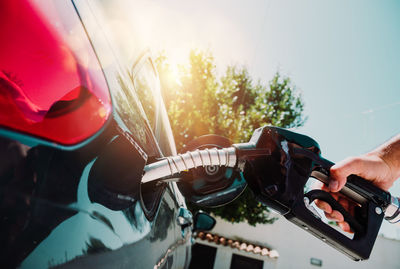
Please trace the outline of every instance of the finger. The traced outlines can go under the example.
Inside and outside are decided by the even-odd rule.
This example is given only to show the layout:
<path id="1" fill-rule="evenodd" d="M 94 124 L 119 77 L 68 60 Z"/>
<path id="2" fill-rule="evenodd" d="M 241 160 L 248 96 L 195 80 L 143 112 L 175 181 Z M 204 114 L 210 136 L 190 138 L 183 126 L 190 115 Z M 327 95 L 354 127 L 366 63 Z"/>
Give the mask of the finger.
<path id="1" fill-rule="evenodd" d="M 321 200 L 316 199 L 315 201 L 314 201 L 318 208 L 319 208 L 325 212 L 329 214 L 332 212 L 332 209 L 330 205 L 328 205 L 330 204 Z"/>
<path id="2" fill-rule="evenodd" d="M 320 189 L 325 191 L 327 192 L 330 192 L 330 190 L 328 186 L 322 183 L 322 187 L 321 185 Z"/>
<path id="3" fill-rule="evenodd" d="M 330 192 L 330 190 L 329 186 L 324 183 L 320 181 L 315 181 L 312 185 L 311 189 L 316 190 L 314 189 L 322 190 L 328 192 Z"/>
<path id="4" fill-rule="evenodd" d="M 347 180 L 347 177 L 352 174 L 357 174 L 361 172 L 363 168 L 363 164 L 362 160 L 358 157 L 349 157 L 331 167 L 330 172 L 330 180 L 329 185 L 330 191 L 334 192 L 338 192 L 345 184 Z"/>
<path id="5" fill-rule="evenodd" d="M 325 213 L 326 217 L 331 220 L 338 222 L 344 222 L 344 218 L 342 214 L 338 211 L 333 209 L 331 213 Z"/>
<path id="6" fill-rule="evenodd" d="M 352 231 L 349 224 L 347 222 L 343 221 L 344 222 L 338 222 L 339 227 L 344 231 L 350 233 L 352 233 Z"/>

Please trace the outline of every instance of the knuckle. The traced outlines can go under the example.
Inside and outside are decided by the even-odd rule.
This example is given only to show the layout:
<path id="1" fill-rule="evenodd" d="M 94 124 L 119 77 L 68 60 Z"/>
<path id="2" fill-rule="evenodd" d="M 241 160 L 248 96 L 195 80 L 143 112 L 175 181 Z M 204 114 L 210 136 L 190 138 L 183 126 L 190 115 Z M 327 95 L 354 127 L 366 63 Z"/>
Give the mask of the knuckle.
<path id="1" fill-rule="evenodd" d="M 333 214 L 335 218 L 338 222 L 342 222 L 344 221 L 344 217 L 343 216 L 339 211 L 333 210 L 332 212 L 332 216 Z"/>

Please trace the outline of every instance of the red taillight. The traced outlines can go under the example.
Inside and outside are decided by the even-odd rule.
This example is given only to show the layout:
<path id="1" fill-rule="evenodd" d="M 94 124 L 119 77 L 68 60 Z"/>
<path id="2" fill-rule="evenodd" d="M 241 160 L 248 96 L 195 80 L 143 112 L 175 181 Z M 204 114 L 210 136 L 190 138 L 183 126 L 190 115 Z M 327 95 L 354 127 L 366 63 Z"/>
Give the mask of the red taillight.
<path id="1" fill-rule="evenodd" d="M 65 145 L 72 145 L 83 141 L 99 131 L 111 114 L 111 101 L 106 82 L 96 57 L 79 19 L 71 3 L 64 1 L 57 2 L 47 1 L 36 4 L 25 1 L 14 0 L 0 2 L 0 32 L 2 37 L 0 43 L 0 125 L 5 128 L 35 136 Z M 63 7 L 54 7 L 62 3 Z"/>

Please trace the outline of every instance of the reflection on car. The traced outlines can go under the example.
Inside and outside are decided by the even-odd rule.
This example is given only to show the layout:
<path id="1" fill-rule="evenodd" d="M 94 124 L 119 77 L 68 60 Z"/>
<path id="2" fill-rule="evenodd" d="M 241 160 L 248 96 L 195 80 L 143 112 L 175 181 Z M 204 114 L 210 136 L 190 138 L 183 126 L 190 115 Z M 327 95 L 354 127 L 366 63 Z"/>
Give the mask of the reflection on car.
<path id="1" fill-rule="evenodd" d="M 164 156 L 176 154 L 174 141 L 160 92 L 160 85 L 155 67 L 148 51 L 139 47 L 131 49 L 129 58 L 124 56 L 123 40 L 115 38 L 115 17 L 122 21 L 126 18 L 113 13 L 114 9 L 110 9 L 111 1 L 23 1 L 17 0 L 0 3 L 1 31 L 6 38 L 0 44 L 0 173 L 1 247 L 0 262 L 3 268 L 64 268 L 74 267 L 99 268 L 186 268 L 190 259 L 191 220 L 177 222 L 180 215 L 191 216 L 175 182 L 140 184 L 144 165 Z"/>

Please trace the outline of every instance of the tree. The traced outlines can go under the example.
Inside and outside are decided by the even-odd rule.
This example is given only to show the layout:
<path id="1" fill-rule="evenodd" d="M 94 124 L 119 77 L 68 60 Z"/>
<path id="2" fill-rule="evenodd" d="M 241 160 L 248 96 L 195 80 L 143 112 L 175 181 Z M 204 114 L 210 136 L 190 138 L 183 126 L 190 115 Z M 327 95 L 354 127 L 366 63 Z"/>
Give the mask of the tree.
<path id="1" fill-rule="evenodd" d="M 303 125 L 306 119 L 303 115 L 303 102 L 299 93 L 288 78 L 277 72 L 266 86 L 259 81 L 254 82 L 246 68 L 242 66 L 228 66 L 224 74 L 218 79 L 214 59 L 210 52 L 191 50 L 189 57 L 189 66 L 180 66 L 180 74 L 178 79 L 172 77 L 171 67 L 163 54 L 156 59 L 156 63 L 163 91 L 164 98 L 178 150 L 182 149 L 191 140 L 204 134 L 215 134 L 227 137 L 234 143 L 247 142 L 256 128 L 266 125 L 272 125 L 287 128 L 297 127 Z M 241 196 L 229 205 L 214 209 L 203 209 L 221 217 L 231 222 L 238 222 L 246 220 L 251 226 L 260 223 L 271 223 L 274 219 L 269 218 L 268 209 L 253 198 L 251 192 L 247 189 Z"/>

